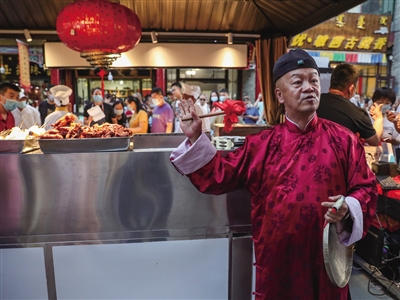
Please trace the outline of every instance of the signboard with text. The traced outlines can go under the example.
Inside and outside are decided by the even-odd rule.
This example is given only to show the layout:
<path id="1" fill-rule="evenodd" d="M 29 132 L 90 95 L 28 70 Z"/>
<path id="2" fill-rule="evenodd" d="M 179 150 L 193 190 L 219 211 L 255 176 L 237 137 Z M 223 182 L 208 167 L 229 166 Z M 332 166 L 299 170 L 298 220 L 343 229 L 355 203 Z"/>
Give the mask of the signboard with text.
<path id="1" fill-rule="evenodd" d="M 386 15 L 360 14 L 348 13 L 343 13 L 293 37 L 292 38 L 289 45 L 290 48 L 300 48 L 312 50 L 354 51 L 361 52 L 386 52 L 388 41 L 389 43 L 389 33 L 392 16 Z"/>

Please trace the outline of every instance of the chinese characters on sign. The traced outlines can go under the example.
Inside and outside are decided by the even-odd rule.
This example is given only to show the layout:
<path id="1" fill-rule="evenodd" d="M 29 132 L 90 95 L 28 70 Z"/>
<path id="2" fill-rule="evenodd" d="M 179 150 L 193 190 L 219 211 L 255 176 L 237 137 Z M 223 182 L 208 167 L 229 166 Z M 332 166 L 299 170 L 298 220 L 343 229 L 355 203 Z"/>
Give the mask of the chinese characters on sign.
<path id="1" fill-rule="evenodd" d="M 381 52 L 386 52 L 387 45 L 391 20 L 391 16 L 384 16 L 364 14 L 343 13 L 323 23 L 293 37 L 290 42 L 290 47 L 295 47 L 316 50 L 358 51 Z"/>

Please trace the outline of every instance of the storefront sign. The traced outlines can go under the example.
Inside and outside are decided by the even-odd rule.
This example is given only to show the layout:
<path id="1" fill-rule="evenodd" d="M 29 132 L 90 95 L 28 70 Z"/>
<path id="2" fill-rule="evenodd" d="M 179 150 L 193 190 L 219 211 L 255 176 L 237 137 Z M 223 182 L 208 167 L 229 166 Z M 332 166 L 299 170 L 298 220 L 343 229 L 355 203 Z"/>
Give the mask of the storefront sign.
<path id="1" fill-rule="evenodd" d="M 30 79 L 30 75 L 29 66 L 30 68 L 29 56 L 28 45 L 18 40 L 17 41 L 18 47 L 19 63 L 19 67 L 20 85 L 26 89 L 31 87 Z"/>
<path id="2" fill-rule="evenodd" d="M 15 79 L 19 77 L 20 77 L 20 70 L 19 61 L 18 63 L 19 58 L 18 55 L 4 55 L 3 53 L 3 61 L 5 70 L 5 74 L 6 78 L 11 78 Z M 50 77 L 50 70 L 44 70 L 43 67 L 36 63 L 30 62 L 29 67 L 29 71 L 30 77 L 31 79 L 46 78 L 46 79 Z"/>
<path id="3" fill-rule="evenodd" d="M 295 36 L 291 39 L 289 48 L 299 48 L 317 50 L 352 51 L 363 52 L 361 51 L 374 52 L 386 52 L 392 16 L 386 15 L 358 14 L 348 13 L 344 13 Z"/>

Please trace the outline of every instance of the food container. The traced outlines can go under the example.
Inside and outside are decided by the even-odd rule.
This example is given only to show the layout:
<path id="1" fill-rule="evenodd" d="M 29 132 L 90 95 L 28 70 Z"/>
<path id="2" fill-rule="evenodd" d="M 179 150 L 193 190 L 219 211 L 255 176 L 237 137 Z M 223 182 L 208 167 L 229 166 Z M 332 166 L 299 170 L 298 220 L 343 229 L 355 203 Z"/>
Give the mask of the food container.
<path id="1" fill-rule="evenodd" d="M 21 153 L 24 147 L 24 140 L 0 140 L 0 153 Z"/>
<path id="2" fill-rule="evenodd" d="M 42 152 L 46 154 L 55 153 L 73 153 L 96 152 L 106 152 L 123 151 L 127 151 L 129 147 L 130 143 L 130 137 L 114 137 L 110 138 L 91 138 L 69 139 L 40 139 L 39 144 Z"/>

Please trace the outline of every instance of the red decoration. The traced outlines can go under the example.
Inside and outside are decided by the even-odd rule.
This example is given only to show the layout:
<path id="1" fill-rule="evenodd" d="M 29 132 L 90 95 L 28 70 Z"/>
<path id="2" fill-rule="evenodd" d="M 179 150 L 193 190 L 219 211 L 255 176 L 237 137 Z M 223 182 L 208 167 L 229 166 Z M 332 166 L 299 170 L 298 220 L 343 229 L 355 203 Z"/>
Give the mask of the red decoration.
<path id="1" fill-rule="evenodd" d="M 98 74 L 101 78 L 101 87 L 102 95 L 103 99 L 105 97 L 104 88 L 104 76 L 107 74 L 105 70 L 103 69 L 102 68 Z"/>
<path id="2" fill-rule="evenodd" d="M 225 112 L 224 121 L 224 131 L 228 133 L 232 131 L 233 127 L 234 124 L 238 123 L 239 119 L 238 120 L 238 116 L 240 116 L 246 112 L 246 108 L 244 103 L 240 100 L 227 100 L 223 102 L 215 102 L 214 105 L 218 107 Z"/>
<path id="3" fill-rule="evenodd" d="M 125 6 L 108 0 L 78 0 L 64 8 L 58 16 L 56 26 L 58 35 L 61 41 L 68 47 L 76 51 L 81 52 L 81 56 L 87 59 L 94 67 L 101 68 L 106 68 L 110 66 L 114 60 L 120 57 L 120 53 L 130 50 L 138 44 L 141 38 L 142 30 L 139 18 L 134 12 Z"/>

